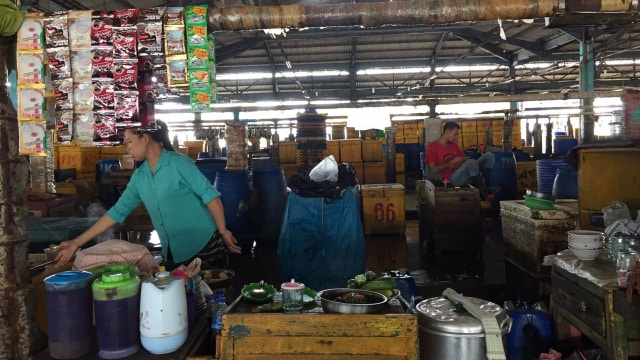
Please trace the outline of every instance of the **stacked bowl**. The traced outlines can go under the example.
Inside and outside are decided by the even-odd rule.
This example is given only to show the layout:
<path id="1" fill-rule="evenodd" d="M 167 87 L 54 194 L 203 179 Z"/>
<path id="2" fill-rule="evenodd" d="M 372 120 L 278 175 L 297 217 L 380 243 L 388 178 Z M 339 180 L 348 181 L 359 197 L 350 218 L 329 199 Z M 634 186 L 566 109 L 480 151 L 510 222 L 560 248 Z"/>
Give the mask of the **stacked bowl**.
<path id="1" fill-rule="evenodd" d="M 568 246 L 573 255 L 582 260 L 593 260 L 597 258 L 604 246 L 603 235 L 601 232 L 586 230 L 570 230 L 568 233 Z"/>

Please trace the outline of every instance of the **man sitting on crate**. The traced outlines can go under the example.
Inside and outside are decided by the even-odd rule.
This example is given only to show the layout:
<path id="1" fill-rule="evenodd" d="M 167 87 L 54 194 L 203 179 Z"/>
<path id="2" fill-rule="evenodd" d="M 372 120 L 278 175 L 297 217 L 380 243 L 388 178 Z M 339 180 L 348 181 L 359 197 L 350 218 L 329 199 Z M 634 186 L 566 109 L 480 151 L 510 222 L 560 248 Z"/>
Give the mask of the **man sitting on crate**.
<path id="1" fill-rule="evenodd" d="M 439 139 L 428 144 L 424 160 L 428 166 L 427 173 L 431 173 L 450 186 L 463 187 L 470 185 L 478 189 L 482 200 L 491 201 L 494 199 L 494 193 L 498 191 L 499 187 L 488 189 L 487 184 L 492 167 L 493 168 L 495 161 L 494 155 L 489 152 L 485 153 L 477 160 L 466 157 L 457 143 L 458 136 L 460 131 L 460 125 L 453 121 L 445 122 L 442 134 Z M 427 179 L 433 177 L 428 175 Z"/>

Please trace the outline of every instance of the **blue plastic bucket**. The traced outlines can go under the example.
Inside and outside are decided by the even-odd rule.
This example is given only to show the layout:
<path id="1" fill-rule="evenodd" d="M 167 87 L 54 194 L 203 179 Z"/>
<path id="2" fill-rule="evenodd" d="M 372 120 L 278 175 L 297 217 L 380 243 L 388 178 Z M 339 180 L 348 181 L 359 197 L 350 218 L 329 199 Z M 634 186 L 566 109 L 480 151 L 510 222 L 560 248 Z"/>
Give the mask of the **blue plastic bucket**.
<path id="1" fill-rule="evenodd" d="M 578 146 L 578 140 L 573 138 L 569 138 L 571 139 L 554 139 L 553 144 L 553 153 L 557 155 L 564 156 L 566 156 L 571 149 L 577 146 Z"/>
<path id="2" fill-rule="evenodd" d="M 556 174 L 552 189 L 552 195 L 560 199 L 578 199 L 578 174 L 576 170 L 569 166 L 565 168 L 558 168 Z"/>
<path id="3" fill-rule="evenodd" d="M 537 359 L 541 353 L 547 353 L 552 345 L 553 339 L 553 329 L 549 315 L 542 311 L 530 309 L 511 309 L 506 312 L 512 319 L 511 331 L 507 334 L 506 349 L 506 356 L 507 360 Z"/>
<path id="4" fill-rule="evenodd" d="M 249 238 L 249 225 L 247 213 L 247 207 L 250 190 L 249 175 L 247 171 L 218 171 L 215 179 L 214 186 L 221 194 L 221 200 L 223 204 L 225 219 L 227 228 L 231 231 L 245 252 L 250 250 L 252 243 Z"/>
<path id="5" fill-rule="evenodd" d="M 112 185 L 104 185 L 102 180 L 109 177 L 113 171 L 121 170 L 121 164 L 119 160 L 99 160 L 96 166 L 96 182 L 98 185 L 98 199 L 106 208 L 110 208 L 114 204 L 116 200 L 113 193 L 112 189 Z"/>
<path id="6" fill-rule="evenodd" d="M 557 172 L 558 168 L 567 168 L 570 166 L 564 160 L 548 159 L 543 160 L 537 160 L 536 163 L 537 191 L 546 194 L 552 194 L 553 186 Z"/>
<path id="7" fill-rule="evenodd" d="M 489 187 L 493 187 L 500 186 L 500 191 L 495 194 L 495 201 L 512 200 L 516 199 L 517 189 L 516 161 L 512 152 L 494 152 L 495 162 L 489 178 Z"/>
<path id="8" fill-rule="evenodd" d="M 287 187 L 283 169 L 280 167 L 261 167 L 252 170 L 251 175 L 252 185 L 258 195 L 257 209 L 251 209 L 251 211 L 257 210 L 260 214 L 259 218 L 261 219 L 258 229 L 258 246 L 262 243 L 271 243 L 271 245 L 276 245 L 280 234 L 283 216 L 287 198 Z"/>

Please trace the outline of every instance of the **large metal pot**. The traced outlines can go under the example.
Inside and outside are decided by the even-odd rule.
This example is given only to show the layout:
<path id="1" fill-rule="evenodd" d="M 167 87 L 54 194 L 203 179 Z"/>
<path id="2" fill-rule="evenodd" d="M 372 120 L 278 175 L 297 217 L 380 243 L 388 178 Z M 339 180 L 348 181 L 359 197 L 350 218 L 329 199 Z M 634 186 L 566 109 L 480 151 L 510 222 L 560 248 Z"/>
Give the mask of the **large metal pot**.
<path id="1" fill-rule="evenodd" d="M 321 305 L 324 312 L 330 313 L 359 314 L 376 313 L 381 311 L 388 299 L 383 295 L 376 292 L 359 289 L 341 288 L 337 288 L 333 289 L 327 289 L 317 293 L 321 300 Z M 366 297 L 368 303 L 362 304 L 356 304 L 334 301 L 336 297 L 351 293 L 359 294 Z"/>
<path id="2" fill-rule="evenodd" d="M 480 321 L 463 309 L 456 309 L 456 305 L 451 301 L 443 297 L 437 297 L 424 300 L 415 307 L 419 317 L 420 356 L 422 360 L 431 359 L 453 359 L 476 360 L 486 360 L 486 351 L 483 327 Z M 511 320 L 505 311 L 500 306 L 488 301 L 471 297 L 466 297 L 474 304 L 495 316 L 502 332 L 504 345 L 511 324 Z"/>

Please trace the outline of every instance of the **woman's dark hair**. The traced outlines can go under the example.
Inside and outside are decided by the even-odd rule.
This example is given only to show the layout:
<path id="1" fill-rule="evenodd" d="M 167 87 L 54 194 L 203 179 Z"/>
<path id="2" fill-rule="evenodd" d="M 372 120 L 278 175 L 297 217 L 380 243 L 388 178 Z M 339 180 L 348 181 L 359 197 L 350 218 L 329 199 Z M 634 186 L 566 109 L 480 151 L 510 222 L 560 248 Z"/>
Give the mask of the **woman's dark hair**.
<path id="1" fill-rule="evenodd" d="M 163 148 L 169 151 L 175 151 L 170 139 L 169 138 L 169 133 L 168 128 L 165 122 L 161 120 L 157 120 L 154 122 L 150 122 L 148 125 L 144 126 L 134 132 L 141 136 L 146 133 L 152 140 L 156 142 L 161 144 Z"/>
<path id="2" fill-rule="evenodd" d="M 460 129 L 460 125 L 457 123 L 453 121 L 450 121 L 446 122 L 443 128 L 443 133 L 448 130 L 459 129 Z"/>

